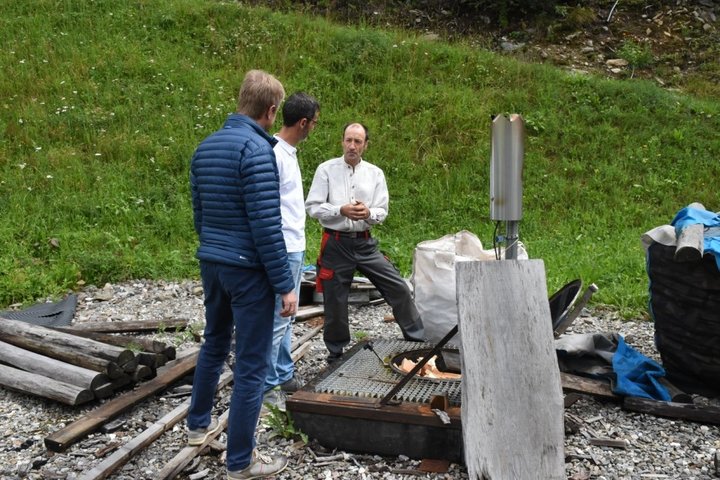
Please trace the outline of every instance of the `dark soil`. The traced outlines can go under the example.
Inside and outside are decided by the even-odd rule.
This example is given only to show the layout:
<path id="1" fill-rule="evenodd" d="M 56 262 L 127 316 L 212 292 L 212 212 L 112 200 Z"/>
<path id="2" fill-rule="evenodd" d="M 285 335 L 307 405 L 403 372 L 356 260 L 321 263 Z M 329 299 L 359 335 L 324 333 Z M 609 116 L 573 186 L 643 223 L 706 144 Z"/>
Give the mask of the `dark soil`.
<path id="1" fill-rule="evenodd" d="M 648 79 L 663 87 L 677 89 L 700 96 L 720 98 L 720 0 L 691 0 L 659 1 L 627 0 L 610 1 L 588 0 L 577 3 L 581 6 L 560 5 L 545 13 L 502 21 L 468 7 L 455 11 L 448 10 L 446 5 L 462 3 L 438 0 L 414 1 L 375 1 L 292 2 L 292 7 L 281 1 L 250 2 L 281 9 L 281 4 L 304 12 L 325 16 L 342 23 L 359 23 L 381 27 L 403 28 L 421 32 L 426 37 L 466 43 L 529 61 L 553 64 L 562 68 L 620 79 Z"/>

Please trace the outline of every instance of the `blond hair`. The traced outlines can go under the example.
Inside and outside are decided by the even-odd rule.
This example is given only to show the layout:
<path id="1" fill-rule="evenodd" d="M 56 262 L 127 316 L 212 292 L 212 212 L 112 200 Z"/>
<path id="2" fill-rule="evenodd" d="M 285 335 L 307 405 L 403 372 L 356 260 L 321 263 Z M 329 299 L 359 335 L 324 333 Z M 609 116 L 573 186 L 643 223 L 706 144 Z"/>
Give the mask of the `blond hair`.
<path id="1" fill-rule="evenodd" d="M 244 114 L 255 120 L 260 119 L 271 106 L 275 105 L 279 108 L 285 96 L 285 91 L 281 83 L 273 75 L 261 70 L 250 70 L 246 74 L 238 96 L 238 102 L 237 109 L 238 113 Z"/>

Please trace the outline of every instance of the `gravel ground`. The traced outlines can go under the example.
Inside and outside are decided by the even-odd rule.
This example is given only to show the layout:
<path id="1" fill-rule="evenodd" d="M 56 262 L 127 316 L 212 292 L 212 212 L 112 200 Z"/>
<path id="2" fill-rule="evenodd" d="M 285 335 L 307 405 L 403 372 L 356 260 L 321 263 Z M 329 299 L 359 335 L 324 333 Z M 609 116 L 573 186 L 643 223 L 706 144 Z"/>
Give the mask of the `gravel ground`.
<path id="1" fill-rule="evenodd" d="M 717 457 L 720 450 L 720 432 L 717 426 L 671 420 L 624 411 L 615 403 L 599 401 L 592 397 L 583 396 L 565 411 L 580 425 L 576 432 L 566 432 L 566 474 L 571 479 L 719 479 Z M 0 430 L 3 440 L 0 446 L 0 479 L 72 479 L 103 461 L 96 455 L 107 445 L 125 443 L 188 398 L 179 383 L 124 414 L 122 427 L 111 433 L 95 433 L 73 445 L 61 455 L 45 450 L 42 439 L 93 410 L 99 403 L 78 407 L 70 407 L 36 397 L 0 389 Z M 468 479 L 465 466 L 452 464 L 447 473 L 424 473 L 419 471 L 420 462 L 403 456 L 385 457 L 327 450 L 312 440 L 309 444 L 272 436 L 272 430 L 261 422 L 258 428 L 259 448 L 266 453 L 281 452 L 290 457 L 290 465 L 277 479 L 385 479 L 389 480 L 420 479 Z M 102 288 L 89 287 L 80 293 L 74 322 L 181 318 L 200 323 L 203 318 L 201 287 L 195 282 L 180 283 L 136 281 Z M 185 444 L 184 425 L 181 421 L 109 478 L 120 479 L 152 479 Z M 590 315 L 586 311 L 575 323 L 570 333 L 617 332 L 624 336 L 628 343 L 649 357 L 659 360 L 652 341 L 653 325 L 646 322 L 621 322 L 610 311 Z M 351 307 L 352 330 L 378 338 L 401 338 L 397 326 L 382 320 L 391 311 L 386 305 Z M 223 453 L 211 451 L 197 459 L 178 477 L 183 479 L 224 478 Z M 298 363 L 298 372 L 306 379 L 312 378 L 325 368 L 325 350 L 319 334 L 309 351 Z M 591 436 L 626 440 L 626 449 L 593 446 L 587 441 Z M 186 336 L 166 333 L 161 339 L 177 344 L 179 351 L 192 345 Z M 217 414 L 227 406 L 229 389 L 224 389 L 218 397 Z M 295 327 L 296 338 L 311 328 L 311 322 L 298 322 Z M 695 403 L 720 405 L 719 401 L 696 397 Z"/>

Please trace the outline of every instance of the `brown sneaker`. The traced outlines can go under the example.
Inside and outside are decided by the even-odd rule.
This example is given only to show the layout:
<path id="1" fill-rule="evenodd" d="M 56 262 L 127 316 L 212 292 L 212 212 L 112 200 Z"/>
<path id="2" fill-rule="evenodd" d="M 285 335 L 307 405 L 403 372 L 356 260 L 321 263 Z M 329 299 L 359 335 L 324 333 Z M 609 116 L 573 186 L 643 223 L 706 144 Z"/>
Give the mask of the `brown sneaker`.
<path id="1" fill-rule="evenodd" d="M 288 463 L 287 457 L 280 455 L 275 455 L 269 456 L 253 452 L 253 456 L 251 462 L 245 469 L 237 471 L 227 471 L 227 479 L 232 480 L 247 480 L 263 478 L 278 474 L 286 468 Z"/>

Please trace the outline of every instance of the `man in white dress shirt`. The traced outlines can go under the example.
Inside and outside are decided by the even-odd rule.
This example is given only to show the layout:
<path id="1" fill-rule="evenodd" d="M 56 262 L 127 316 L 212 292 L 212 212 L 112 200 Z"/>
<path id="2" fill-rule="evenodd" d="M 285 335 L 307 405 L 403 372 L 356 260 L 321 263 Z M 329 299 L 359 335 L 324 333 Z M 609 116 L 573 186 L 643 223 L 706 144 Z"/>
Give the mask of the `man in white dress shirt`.
<path id="1" fill-rule="evenodd" d="M 274 148 L 279 175 L 282 223 L 282 230 L 288 255 L 288 260 L 295 283 L 295 292 L 299 298 L 306 245 L 304 198 L 300 167 L 297 158 L 297 145 L 307 138 L 317 123 L 320 109 L 318 101 L 306 93 L 296 92 L 285 101 L 282 111 L 283 115 L 283 125 L 275 137 L 278 141 Z M 291 393 L 297 390 L 300 385 L 295 373 L 294 363 L 291 357 L 292 325 L 294 317 L 280 317 L 280 297 L 276 301 L 273 337 L 273 343 L 268 359 L 268 372 L 265 382 L 265 391 L 264 400 L 283 410 L 285 393 Z"/>
<path id="2" fill-rule="evenodd" d="M 343 156 L 326 161 L 317 167 L 305 205 L 308 215 L 319 220 L 324 229 L 318 261 L 317 290 L 324 294 L 324 341 L 329 352 L 327 359 L 330 364 L 341 357 L 344 349 L 351 341 L 348 320 L 348 296 L 354 273 L 357 269 L 372 282 L 390 306 L 405 339 L 412 341 L 425 341 L 422 319 L 416 308 L 407 284 L 393 264 L 380 252 L 377 241 L 370 233 L 372 226 L 383 222 L 388 214 L 389 195 L 383 170 L 361 158 L 368 144 L 368 132 L 366 127 L 358 122 L 346 126 L 343 131 Z"/>

